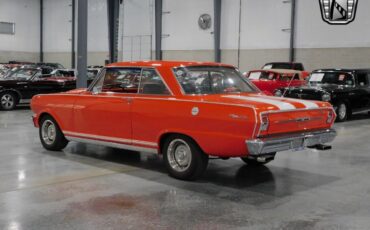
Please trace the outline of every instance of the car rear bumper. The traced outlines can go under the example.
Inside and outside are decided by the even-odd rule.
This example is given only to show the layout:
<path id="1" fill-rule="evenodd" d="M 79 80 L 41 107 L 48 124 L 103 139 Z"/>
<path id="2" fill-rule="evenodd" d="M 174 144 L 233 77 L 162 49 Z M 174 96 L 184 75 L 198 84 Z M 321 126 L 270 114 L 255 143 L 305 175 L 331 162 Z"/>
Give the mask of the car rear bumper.
<path id="1" fill-rule="evenodd" d="M 275 152 L 290 150 L 299 149 L 318 145 L 322 145 L 333 141 L 338 133 L 333 129 L 326 130 L 318 131 L 314 132 L 297 134 L 277 137 L 265 138 L 251 140 L 247 140 L 246 143 L 248 149 L 251 156 L 259 156 Z"/>

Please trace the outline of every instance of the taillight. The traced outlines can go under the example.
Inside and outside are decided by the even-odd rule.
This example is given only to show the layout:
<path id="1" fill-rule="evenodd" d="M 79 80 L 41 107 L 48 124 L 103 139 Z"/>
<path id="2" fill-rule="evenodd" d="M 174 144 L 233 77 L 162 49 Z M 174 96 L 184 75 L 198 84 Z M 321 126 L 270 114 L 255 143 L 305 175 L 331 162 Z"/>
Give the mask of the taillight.
<path id="1" fill-rule="evenodd" d="M 263 131 L 267 131 L 269 125 L 269 121 L 268 116 L 267 114 L 263 114 L 261 117 L 261 121 L 260 132 Z"/>
<path id="2" fill-rule="evenodd" d="M 329 110 L 327 121 L 328 124 L 332 123 L 335 118 L 335 116 L 336 116 L 334 111 L 333 110 Z"/>

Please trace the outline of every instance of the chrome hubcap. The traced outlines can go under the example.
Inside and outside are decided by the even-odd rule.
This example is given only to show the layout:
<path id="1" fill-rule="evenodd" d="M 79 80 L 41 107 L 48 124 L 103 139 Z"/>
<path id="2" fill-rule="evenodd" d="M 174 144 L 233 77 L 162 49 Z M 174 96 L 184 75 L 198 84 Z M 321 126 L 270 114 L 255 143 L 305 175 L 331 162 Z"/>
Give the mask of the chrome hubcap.
<path id="1" fill-rule="evenodd" d="M 42 137 L 44 141 L 47 145 L 52 145 L 54 143 L 56 136 L 56 130 L 55 125 L 52 121 L 48 120 L 46 120 L 43 124 L 41 130 Z"/>
<path id="2" fill-rule="evenodd" d="M 1 104 L 3 108 L 8 109 L 12 108 L 14 104 L 14 99 L 12 95 L 8 94 L 4 94 L 1 98 Z"/>
<path id="3" fill-rule="evenodd" d="M 347 111 L 346 110 L 346 105 L 344 104 L 340 104 L 338 108 L 338 115 L 340 119 L 344 119 L 346 115 Z"/>
<path id="4" fill-rule="evenodd" d="M 169 161 L 169 163 L 172 169 L 179 172 L 183 172 L 187 170 L 190 166 L 191 161 L 192 159 L 191 150 L 188 144 L 184 141 L 180 139 L 176 139 L 172 141 L 171 141 L 168 148 L 167 153 L 167 157 Z"/>

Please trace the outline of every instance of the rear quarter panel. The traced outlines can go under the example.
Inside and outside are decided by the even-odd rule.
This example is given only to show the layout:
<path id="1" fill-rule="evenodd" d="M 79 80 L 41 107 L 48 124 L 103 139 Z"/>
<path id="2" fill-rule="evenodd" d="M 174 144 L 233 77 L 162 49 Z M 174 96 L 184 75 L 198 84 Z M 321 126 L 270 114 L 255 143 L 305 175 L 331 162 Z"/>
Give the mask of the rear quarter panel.
<path id="1" fill-rule="evenodd" d="M 155 142 L 159 142 L 162 136 L 169 133 L 178 133 L 187 135 L 194 139 L 207 154 L 217 156 L 242 156 L 247 154 L 247 149 L 245 144 L 245 140 L 252 137 L 255 131 L 256 121 L 255 115 L 253 109 L 244 107 L 201 102 L 171 99 L 161 99 L 135 98 L 132 107 L 132 119 L 133 139 Z M 198 107 L 199 113 L 194 115 L 191 110 Z"/>

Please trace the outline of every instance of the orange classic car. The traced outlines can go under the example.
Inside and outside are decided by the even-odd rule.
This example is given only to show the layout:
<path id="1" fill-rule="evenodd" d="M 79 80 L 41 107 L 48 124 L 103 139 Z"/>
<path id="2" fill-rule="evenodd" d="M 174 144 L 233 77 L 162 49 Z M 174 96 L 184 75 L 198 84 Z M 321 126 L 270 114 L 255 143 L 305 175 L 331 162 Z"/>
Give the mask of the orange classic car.
<path id="1" fill-rule="evenodd" d="M 126 62 L 112 64 L 104 68 L 88 89 L 77 89 L 68 92 L 34 96 L 31 103 L 34 125 L 39 128 L 40 141 L 46 149 L 55 151 L 61 150 L 71 141 L 98 144 L 118 148 L 162 154 L 165 163 L 170 175 L 176 178 L 190 180 L 198 178 L 207 167 L 209 156 L 222 158 L 239 157 L 248 164 L 264 164 L 274 159 L 276 152 L 288 150 L 297 150 L 306 147 L 316 147 L 332 141 L 337 133 L 331 128 L 336 117 L 334 110 L 329 103 L 318 101 L 310 101 L 266 96 L 248 80 L 243 79 L 239 71 L 233 66 L 216 63 L 191 62 L 144 61 L 142 62 Z"/>

